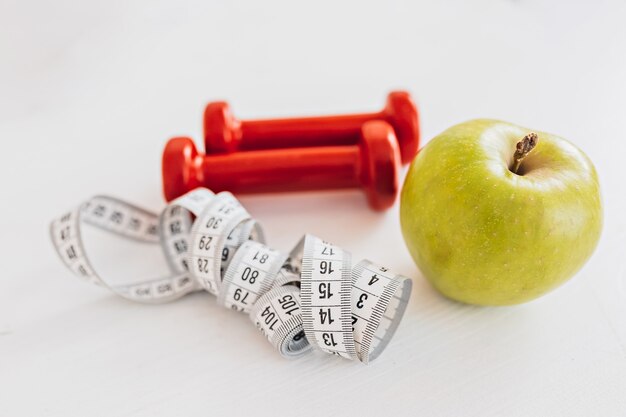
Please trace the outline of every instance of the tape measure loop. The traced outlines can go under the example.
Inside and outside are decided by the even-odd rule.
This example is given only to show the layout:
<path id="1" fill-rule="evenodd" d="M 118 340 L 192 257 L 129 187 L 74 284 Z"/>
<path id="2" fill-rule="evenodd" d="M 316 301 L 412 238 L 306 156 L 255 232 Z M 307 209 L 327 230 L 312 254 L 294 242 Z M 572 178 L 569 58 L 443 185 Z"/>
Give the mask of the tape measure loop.
<path id="1" fill-rule="evenodd" d="M 130 300 L 147 303 L 160 303 L 174 300 L 194 291 L 203 289 L 217 296 L 220 305 L 247 314 L 253 323 L 276 349 L 286 358 L 297 358 L 313 348 L 331 354 L 368 363 L 380 355 L 392 337 L 407 307 L 412 285 L 411 279 L 393 273 L 388 269 L 365 259 L 352 268 L 350 252 L 314 236 L 306 234 L 287 255 L 267 246 L 262 228 L 230 192 L 215 194 L 205 188 L 199 188 L 173 201 L 158 215 L 111 197 L 96 196 L 53 221 L 50 228 L 52 242 L 63 263 L 80 278 L 108 288 L 119 295 Z M 160 244 L 170 270 L 169 276 L 141 281 L 127 285 L 113 285 L 98 275 L 89 260 L 82 240 L 81 227 L 83 222 L 120 236 L 149 244 Z"/>

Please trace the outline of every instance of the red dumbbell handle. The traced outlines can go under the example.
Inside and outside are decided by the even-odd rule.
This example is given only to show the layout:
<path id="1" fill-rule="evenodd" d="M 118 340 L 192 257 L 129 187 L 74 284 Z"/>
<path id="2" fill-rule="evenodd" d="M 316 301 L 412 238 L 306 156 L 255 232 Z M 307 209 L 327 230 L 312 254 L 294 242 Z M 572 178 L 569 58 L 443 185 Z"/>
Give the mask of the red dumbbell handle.
<path id="1" fill-rule="evenodd" d="M 348 145 L 357 143 L 359 139 L 361 126 L 367 121 L 375 119 L 384 119 L 385 115 L 381 112 L 373 113 L 333 116 L 264 120 L 247 120 L 240 123 L 241 136 L 243 139 L 240 143 L 240 150 L 265 149 L 284 148 L 293 147 L 295 142 L 300 147 Z M 244 138 L 254 138 L 248 141 Z"/>
<path id="2" fill-rule="evenodd" d="M 235 193 L 242 192 L 249 193 L 283 191 L 293 191 L 338 188 L 348 188 L 360 186 L 359 177 L 361 163 L 358 146 L 348 146 L 263 150 L 223 155 L 196 156 L 196 165 L 203 180 L 202 185 L 216 192 L 227 190 Z"/>

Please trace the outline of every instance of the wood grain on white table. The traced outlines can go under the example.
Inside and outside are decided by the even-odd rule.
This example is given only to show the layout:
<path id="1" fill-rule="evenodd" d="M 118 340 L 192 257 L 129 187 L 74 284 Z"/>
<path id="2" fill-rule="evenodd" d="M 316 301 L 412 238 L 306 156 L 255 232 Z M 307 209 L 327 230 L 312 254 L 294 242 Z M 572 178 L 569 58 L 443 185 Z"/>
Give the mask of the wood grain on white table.
<path id="1" fill-rule="evenodd" d="M 9 1 L 0 2 L 0 211 L 0 416 L 142 416 L 271 415 L 332 416 L 336 415 L 505 416 L 626 416 L 626 209 L 624 120 L 626 113 L 626 3 L 619 1 L 561 1 L 331 2 L 110 1 Z M 160 153 L 168 136 L 186 134 L 200 141 L 202 106 L 211 99 L 228 98 L 239 117 L 311 114 L 378 109 L 391 88 L 410 88 L 421 106 L 424 142 L 451 125 L 475 117 L 497 118 L 562 135 L 585 150 L 597 166 L 603 188 L 606 220 L 602 239 L 592 259 L 568 284 L 535 302 L 508 308 L 481 308 L 457 304 L 440 297 L 416 270 L 401 238 L 397 206 L 383 214 L 371 213 L 359 191 L 246 196 L 241 201 L 265 226 L 271 245 L 286 251 L 307 230 L 352 250 L 355 258 L 369 257 L 414 278 L 415 286 L 410 307 L 391 345 L 370 367 L 315 353 L 294 362 L 282 359 L 244 317 L 218 307 L 212 297 L 198 293 L 168 305 L 148 306 L 130 303 L 79 281 L 61 266 L 47 238 L 48 220 L 94 194 L 111 194 L 158 211 L 163 205 L 160 192 Z M 158 253 L 127 254 L 115 247 L 100 254 L 100 263 L 113 270 L 158 271 L 163 265 Z"/>

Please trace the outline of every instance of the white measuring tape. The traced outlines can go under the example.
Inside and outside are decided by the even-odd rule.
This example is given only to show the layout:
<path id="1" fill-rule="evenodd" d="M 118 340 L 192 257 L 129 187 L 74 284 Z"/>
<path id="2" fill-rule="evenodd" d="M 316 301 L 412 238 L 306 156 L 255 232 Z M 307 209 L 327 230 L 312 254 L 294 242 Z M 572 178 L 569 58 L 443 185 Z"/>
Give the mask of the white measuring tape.
<path id="1" fill-rule="evenodd" d="M 308 234 L 286 255 L 265 245 L 262 229 L 233 195 L 227 192 L 215 194 L 206 189 L 199 188 L 173 201 L 158 215 L 111 197 L 97 196 L 52 222 L 50 229 L 53 243 L 64 264 L 81 278 L 108 288 L 120 296 L 134 301 L 156 303 L 171 301 L 191 292 L 203 289 L 217 296 L 220 305 L 246 314 L 274 347 L 285 357 L 298 357 L 313 348 L 368 364 L 382 352 L 393 335 L 407 307 L 412 285 L 411 280 L 364 259 L 352 268 L 350 252 Z M 96 273 L 88 258 L 82 241 L 81 228 L 83 222 L 124 237 L 147 243 L 160 244 L 170 269 L 168 276 L 126 285 L 113 285 Z"/>

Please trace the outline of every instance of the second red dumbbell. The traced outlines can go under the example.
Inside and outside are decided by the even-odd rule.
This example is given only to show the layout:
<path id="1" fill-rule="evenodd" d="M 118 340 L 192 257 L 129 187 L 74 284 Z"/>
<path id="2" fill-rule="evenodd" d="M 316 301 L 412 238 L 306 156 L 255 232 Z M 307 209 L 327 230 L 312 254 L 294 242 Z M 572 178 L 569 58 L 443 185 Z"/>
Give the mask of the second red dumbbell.
<path id="1" fill-rule="evenodd" d="M 287 191 L 360 187 L 365 190 L 370 206 L 377 210 L 387 209 L 393 205 L 399 189 L 400 157 L 396 138 L 390 125 L 382 121 L 371 121 L 361 127 L 358 145 L 261 150 L 220 155 L 205 155 L 198 153 L 193 140 L 184 137 L 171 139 L 164 150 L 162 164 L 164 197 L 169 201 L 199 186 L 204 186 L 216 192 L 227 190 L 236 193 Z"/>
<path id="2" fill-rule="evenodd" d="M 388 95 L 385 108 L 381 111 L 372 113 L 332 116 L 242 121 L 234 118 L 227 102 L 213 102 L 206 106 L 204 118 L 205 147 L 207 154 L 220 153 L 228 153 L 245 150 L 271 149 L 301 147 L 347 145 L 355 144 L 359 141 L 362 125 L 368 121 L 377 120 L 384 120 L 392 126 L 398 141 L 403 164 L 410 163 L 418 151 L 419 141 L 418 109 L 407 91 L 395 91 Z"/>

